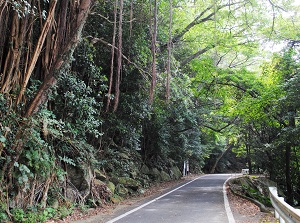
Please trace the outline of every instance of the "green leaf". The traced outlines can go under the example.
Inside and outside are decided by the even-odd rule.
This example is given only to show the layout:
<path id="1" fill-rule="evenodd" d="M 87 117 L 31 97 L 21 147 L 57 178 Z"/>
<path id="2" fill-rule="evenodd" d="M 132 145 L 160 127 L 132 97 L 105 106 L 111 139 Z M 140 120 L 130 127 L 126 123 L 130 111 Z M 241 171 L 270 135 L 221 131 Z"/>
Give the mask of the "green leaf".
<path id="1" fill-rule="evenodd" d="M 4 143 L 5 141 L 6 143 L 6 138 L 2 135 L 0 137 L 0 142 Z"/>

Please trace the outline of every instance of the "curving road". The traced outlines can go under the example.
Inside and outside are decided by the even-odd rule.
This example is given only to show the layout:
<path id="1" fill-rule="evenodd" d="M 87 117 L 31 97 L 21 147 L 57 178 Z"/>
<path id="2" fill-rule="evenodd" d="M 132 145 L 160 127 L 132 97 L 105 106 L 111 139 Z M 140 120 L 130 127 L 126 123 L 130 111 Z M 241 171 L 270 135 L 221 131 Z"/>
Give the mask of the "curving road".
<path id="1" fill-rule="evenodd" d="M 226 174 L 214 174 L 212 175 L 204 175 L 177 188 L 155 199 L 141 205 L 111 220 L 107 221 L 107 223 L 111 223 L 115 222 L 120 223 L 233 223 L 235 222 L 231 213 L 226 194 L 224 192 L 224 182 L 232 175 Z"/>

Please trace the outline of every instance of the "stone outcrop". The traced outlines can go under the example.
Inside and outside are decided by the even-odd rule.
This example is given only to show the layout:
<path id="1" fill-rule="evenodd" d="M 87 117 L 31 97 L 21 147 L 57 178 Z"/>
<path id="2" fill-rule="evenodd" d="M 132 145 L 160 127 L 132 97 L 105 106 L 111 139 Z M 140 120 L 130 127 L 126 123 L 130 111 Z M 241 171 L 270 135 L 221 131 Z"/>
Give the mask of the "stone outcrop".
<path id="1" fill-rule="evenodd" d="M 109 189 L 113 195 L 115 192 L 115 184 L 111 183 L 113 182 L 108 181 L 106 184 Z"/>
<path id="2" fill-rule="evenodd" d="M 170 176 L 171 178 L 176 180 L 181 178 L 182 177 L 182 173 L 178 167 L 176 166 L 172 166 L 170 169 Z"/>
<path id="3" fill-rule="evenodd" d="M 160 173 L 160 177 L 161 181 L 170 181 L 171 179 L 170 175 L 164 171 L 161 171 Z"/>
<path id="4" fill-rule="evenodd" d="M 100 205 L 104 202 L 109 201 L 116 203 L 131 194 L 136 193 L 140 193 L 145 188 L 149 187 L 152 182 L 161 182 L 180 179 L 182 176 L 180 169 L 171 163 L 158 168 L 154 167 L 150 168 L 145 164 L 137 163 L 133 160 L 130 152 L 125 150 L 121 152 L 116 152 L 118 159 L 123 165 L 119 167 L 119 163 L 111 163 L 107 166 L 108 168 L 103 167 L 93 170 L 88 166 L 77 167 L 73 166 L 68 166 L 67 170 L 69 183 L 69 186 L 66 191 L 68 199 L 74 202 L 81 198 L 81 201 L 89 199 L 95 206 Z M 112 164 L 114 169 L 119 168 L 115 171 L 112 171 Z M 128 169 L 122 171 L 123 166 L 127 168 Z"/>
<path id="5" fill-rule="evenodd" d="M 101 180 L 102 181 L 106 181 L 107 179 L 107 177 L 104 173 L 97 169 L 95 169 L 94 172 L 95 178 Z"/>
<path id="6" fill-rule="evenodd" d="M 83 167 L 73 166 L 69 165 L 68 167 L 67 165 L 67 171 L 69 183 L 66 193 L 68 198 L 72 201 L 74 201 L 78 197 L 82 197 L 83 199 L 89 195 L 90 193 L 92 180 L 93 178 L 93 174 L 91 168 L 88 166 L 81 166 Z"/>
<path id="7" fill-rule="evenodd" d="M 232 192 L 237 195 L 249 200 L 255 203 L 260 208 L 262 212 L 267 212 L 270 210 L 267 208 L 272 206 L 270 200 L 268 187 L 274 185 L 275 185 L 275 183 L 264 177 L 249 176 L 245 176 L 245 177 L 234 178 L 230 180 L 229 181 L 228 183 Z"/>

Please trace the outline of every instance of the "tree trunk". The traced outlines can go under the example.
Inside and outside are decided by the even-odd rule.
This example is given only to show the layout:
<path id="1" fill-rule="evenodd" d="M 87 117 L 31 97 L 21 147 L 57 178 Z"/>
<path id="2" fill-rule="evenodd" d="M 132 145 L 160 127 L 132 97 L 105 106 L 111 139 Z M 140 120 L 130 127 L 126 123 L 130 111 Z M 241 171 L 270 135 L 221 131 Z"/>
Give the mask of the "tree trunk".
<path id="1" fill-rule="evenodd" d="M 114 18 L 113 35 L 112 40 L 111 57 L 111 62 L 110 73 L 109 84 L 107 100 L 106 111 L 107 113 L 109 110 L 110 103 L 111 99 L 111 96 L 113 80 L 114 66 L 115 48 L 116 37 L 117 21 L 117 10 L 118 0 L 115 0 L 114 9 Z"/>
<path id="2" fill-rule="evenodd" d="M 151 42 L 152 60 L 152 78 L 150 90 L 149 103 L 152 104 L 154 99 L 154 92 L 156 84 L 156 74 L 157 76 L 156 69 L 156 48 L 157 30 L 157 10 L 158 12 L 157 5 L 157 0 L 154 0 L 153 17 L 151 21 L 150 28 L 151 26 L 152 44 Z"/>
<path id="3" fill-rule="evenodd" d="M 123 0 L 120 0 L 119 5 L 119 18 L 118 37 L 118 58 L 117 71 L 115 87 L 115 101 L 113 110 L 116 111 L 119 103 L 119 99 L 120 91 L 119 92 L 121 78 L 122 62 L 122 33 L 123 13 Z"/>
<path id="4" fill-rule="evenodd" d="M 42 48 L 44 44 L 46 37 L 49 32 L 51 25 L 52 25 L 53 17 L 57 2 L 57 0 L 55 0 L 51 2 L 50 8 L 49 10 L 47 19 L 44 25 L 38 41 L 37 44 L 35 51 L 32 57 L 32 59 L 30 63 L 26 73 L 24 79 L 19 95 L 17 99 L 16 104 L 19 104 L 24 93 L 31 75 L 36 65 L 36 63 L 41 53 Z"/>
<path id="5" fill-rule="evenodd" d="M 287 193 L 286 198 L 286 202 L 293 206 L 294 202 L 293 189 L 292 183 L 291 170 L 291 160 L 292 146 L 292 142 L 288 142 L 290 143 L 286 146 L 285 153 L 285 167 L 286 183 L 286 187 Z M 296 113 L 297 112 L 292 109 L 290 109 L 290 113 L 293 114 L 289 119 L 289 127 L 295 128 L 296 124 L 295 119 Z"/>
<path id="6" fill-rule="evenodd" d="M 170 6 L 169 23 L 169 33 L 168 50 L 168 54 L 167 69 L 167 73 L 166 90 L 166 101 L 169 102 L 170 98 L 170 88 L 171 70 L 171 62 L 172 44 L 172 18 L 173 14 L 172 9 L 172 0 L 170 0 Z"/>
<path id="7" fill-rule="evenodd" d="M 247 162 L 249 170 L 249 174 L 252 174 L 253 170 L 252 169 L 251 154 L 251 149 L 250 145 L 246 145 L 247 160 Z"/>
<path id="8" fill-rule="evenodd" d="M 57 78 L 60 74 L 59 73 L 60 69 L 69 67 L 71 58 L 76 47 L 80 39 L 82 31 L 84 25 L 93 0 L 83 0 L 78 8 L 78 12 L 77 17 L 75 20 L 75 25 L 71 24 L 71 34 L 68 39 L 65 45 L 60 46 L 56 46 L 63 50 L 61 50 L 53 66 L 49 69 L 49 73 L 47 74 L 45 79 L 39 89 L 33 100 L 28 108 L 25 116 L 27 117 L 32 115 L 38 111 L 40 105 L 45 103 L 48 98 L 47 96 L 50 88 L 57 84 Z"/>
<path id="9" fill-rule="evenodd" d="M 233 148 L 233 144 L 228 144 L 230 145 L 226 145 L 225 150 L 220 154 L 219 155 L 216 160 L 214 164 L 210 170 L 211 175 L 212 174 L 215 173 L 215 170 L 219 162 L 224 155 Z"/>
<path id="10" fill-rule="evenodd" d="M 28 107 L 24 117 L 30 117 L 38 111 L 40 105 L 44 104 L 48 99 L 47 95 L 50 88 L 54 86 L 57 82 L 57 77 L 59 76 L 61 68 L 67 68 L 70 63 L 70 59 L 79 41 L 84 23 L 85 23 L 87 16 L 93 0 L 81 0 L 79 6 L 72 1 L 64 0 L 69 2 L 68 18 L 69 20 L 69 29 L 65 29 L 63 24 L 61 24 L 61 29 L 58 35 L 57 29 L 50 29 L 48 25 L 52 22 L 47 19 L 43 30 L 40 35 L 40 39 L 37 43 L 36 50 L 32 57 L 31 66 L 24 66 L 23 72 L 27 71 L 27 78 L 24 79 L 23 88 L 20 93 L 19 98 L 20 100 L 25 89 L 31 73 L 35 66 L 38 57 L 42 59 L 41 49 L 44 44 L 46 34 L 49 33 L 54 36 L 56 35 L 56 40 L 52 49 L 55 53 L 45 66 L 49 68 L 48 72 L 45 76 L 43 82 L 33 100 Z M 22 138 L 24 137 L 24 131 L 30 127 L 29 123 L 23 123 L 19 128 L 16 134 L 15 143 L 12 148 L 13 154 L 10 161 L 3 166 L 2 170 L 2 174 L 7 173 L 8 186 L 12 184 L 14 164 L 18 161 L 23 149 L 23 143 Z M 15 58 L 19 52 L 15 51 L 21 42 L 15 39 L 16 38 L 21 35 L 17 32 L 19 29 L 19 23 L 24 24 L 24 22 L 19 22 L 16 20 L 20 18 L 15 18 L 13 23 L 17 26 L 12 28 L 15 30 L 11 33 L 17 36 L 11 36 L 15 42 L 14 48 L 6 55 L 6 62 L 8 58 Z M 11 71 L 6 72 L 6 80 L 1 87 L 5 86 L 8 90 L 11 83 L 9 83 L 8 77 L 14 79 Z M 50 3 L 49 19 L 54 9 L 57 0 L 52 0 Z M 8 70 L 14 68 L 12 65 L 16 65 L 19 60 L 14 60 L 7 69 Z M 61 8 L 57 14 L 66 10 Z M 61 17 L 61 23 L 66 24 Z M 28 40 L 28 44 L 32 44 L 31 40 Z M 17 67 L 18 73 L 21 68 Z M 19 83 L 22 78 L 18 77 Z"/>
<path id="11" fill-rule="evenodd" d="M 286 202 L 290 204 L 291 205 L 293 205 L 293 191 L 292 186 L 291 171 L 291 167 L 290 169 L 291 163 L 291 146 L 287 146 L 285 152 L 285 166 L 286 184 L 286 188 L 287 192 L 286 197 Z"/>
<path id="12" fill-rule="evenodd" d="M 189 63 L 194 59 L 198 57 L 211 49 L 212 49 L 216 46 L 214 45 L 210 45 L 212 46 L 208 46 L 203 49 L 202 49 L 198 51 L 192 55 L 190 56 L 186 59 L 181 62 L 180 66 L 183 67 Z"/>

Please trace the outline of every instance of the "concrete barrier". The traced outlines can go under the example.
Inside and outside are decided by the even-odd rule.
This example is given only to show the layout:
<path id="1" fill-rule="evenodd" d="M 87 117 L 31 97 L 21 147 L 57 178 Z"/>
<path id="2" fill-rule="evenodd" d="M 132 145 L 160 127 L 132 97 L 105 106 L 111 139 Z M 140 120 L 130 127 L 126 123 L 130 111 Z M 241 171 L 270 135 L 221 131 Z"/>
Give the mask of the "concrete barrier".
<path id="1" fill-rule="evenodd" d="M 248 175 L 249 173 L 249 169 L 242 169 L 242 174 L 244 175 Z"/>
<path id="2" fill-rule="evenodd" d="M 275 217 L 280 220 L 278 221 L 281 223 L 300 223 L 300 209 L 296 209 L 291 206 L 285 202 L 283 197 L 279 197 L 277 192 L 277 188 L 275 187 L 269 187 L 270 196 L 271 202 L 272 204 L 275 209 Z"/>

